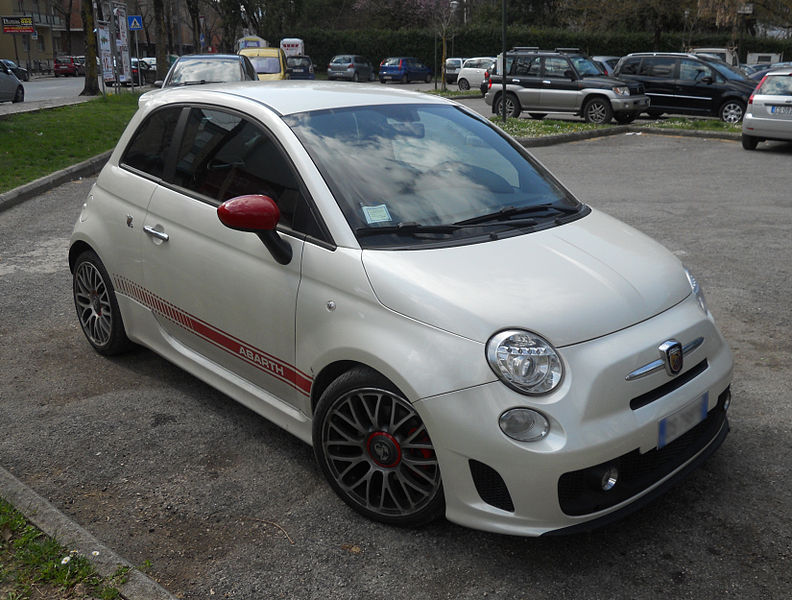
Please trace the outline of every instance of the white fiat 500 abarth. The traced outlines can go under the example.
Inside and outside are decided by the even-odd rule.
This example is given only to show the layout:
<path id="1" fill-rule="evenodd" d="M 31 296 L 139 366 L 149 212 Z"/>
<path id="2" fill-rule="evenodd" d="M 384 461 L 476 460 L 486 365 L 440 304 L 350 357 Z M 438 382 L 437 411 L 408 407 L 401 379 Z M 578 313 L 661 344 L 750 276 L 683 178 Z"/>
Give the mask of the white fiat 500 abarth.
<path id="1" fill-rule="evenodd" d="M 287 82 L 265 85 L 253 81 L 147 93 L 88 197 L 72 235 L 69 256 L 78 319 L 90 344 L 101 354 L 117 354 L 134 342 L 149 348 L 313 445 L 318 463 L 338 496 L 363 515 L 393 525 L 420 525 L 439 515 L 473 528 L 524 536 L 589 529 L 621 516 L 654 498 L 712 454 L 727 436 L 732 358 L 695 280 L 672 254 L 643 234 L 577 200 L 519 144 L 483 118 L 448 100 L 365 85 Z"/>

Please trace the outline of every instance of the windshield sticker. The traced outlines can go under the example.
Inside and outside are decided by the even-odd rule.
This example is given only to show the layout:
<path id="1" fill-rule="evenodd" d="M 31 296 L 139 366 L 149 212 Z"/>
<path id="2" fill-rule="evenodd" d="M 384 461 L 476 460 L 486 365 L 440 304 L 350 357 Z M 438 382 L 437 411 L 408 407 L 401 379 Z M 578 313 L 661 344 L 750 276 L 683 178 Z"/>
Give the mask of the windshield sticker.
<path id="1" fill-rule="evenodd" d="M 382 204 L 375 206 L 363 206 L 362 209 L 367 223 L 370 224 L 385 222 L 389 222 L 392 220 L 386 205 Z"/>

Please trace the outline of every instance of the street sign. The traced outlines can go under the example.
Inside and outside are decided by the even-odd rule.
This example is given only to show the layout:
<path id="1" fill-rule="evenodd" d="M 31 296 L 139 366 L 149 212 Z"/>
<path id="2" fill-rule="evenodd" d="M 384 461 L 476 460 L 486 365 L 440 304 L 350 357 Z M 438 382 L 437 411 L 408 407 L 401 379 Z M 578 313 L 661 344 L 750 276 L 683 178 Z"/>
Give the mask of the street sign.
<path id="1" fill-rule="evenodd" d="M 131 31 L 143 30 L 142 21 L 142 16 L 138 15 L 134 15 L 132 16 L 127 16 L 128 24 L 128 29 Z"/>

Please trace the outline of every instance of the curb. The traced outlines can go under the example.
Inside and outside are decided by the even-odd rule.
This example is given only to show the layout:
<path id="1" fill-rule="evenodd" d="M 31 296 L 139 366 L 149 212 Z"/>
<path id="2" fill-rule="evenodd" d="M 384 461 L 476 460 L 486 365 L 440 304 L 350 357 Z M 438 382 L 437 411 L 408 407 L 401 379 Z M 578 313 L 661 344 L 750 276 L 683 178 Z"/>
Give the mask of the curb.
<path id="1" fill-rule="evenodd" d="M 77 164 L 66 168 L 4 193 L 0 194 L 0 212 L 60 185 L 78 178 L 93 175 L 100 171 L 111 155 L 113 151 L 108 151 L 99 155 Z"/>
<path id="2" fill-rule="evenodd" d="M 75 523 L 43 498 L 0 466 L 0 496 L 10 503 L 34 525 L 47 535 L 68 548 L 75 549 L 89 560 L 103 577 L 110 577 L 116 573 L 119 567 L 127 567 L 126 582 L 117 587 L 125 600 L 178 600 L 161 586 L 138 570 L 128 561 L 100 542 L 86 530 Z M 92 552 L 99 552 L 95 557 Z"/>
<path id="3" fill-rule="evenodd" d="M 740 133 L 678 129 L 628 125 L 614 126 L 604 129 L 553 135 L 549 136 L 526 138 L 516 138 L 518 142 L 525 147 L 538 147 L 621 134 L 641 134 L 694 137 L 705 139 L 721 139 L 735 141 L 740 141 L 741 137 Z"/>

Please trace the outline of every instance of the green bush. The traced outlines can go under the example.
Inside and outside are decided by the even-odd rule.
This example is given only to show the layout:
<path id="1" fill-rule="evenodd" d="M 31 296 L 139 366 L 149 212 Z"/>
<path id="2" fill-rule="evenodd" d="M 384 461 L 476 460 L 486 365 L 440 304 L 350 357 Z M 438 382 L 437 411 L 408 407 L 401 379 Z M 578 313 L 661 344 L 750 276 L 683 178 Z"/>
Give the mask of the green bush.
<path id="1" fill-rule="evenodd" d="M 334 30 L 314 28 L 290 33 L 281 37 L 298 36 L 305 41 L 306 53 L 312 57 L 317 70 L 324 71 L 334 54 L 353 53 L 367 56 L 376 68 L 383 58 L 390 56 L 415 56 L 430 66 L 438 69 L 442 53 L 441 42 L 432 30 L 422 29 L 396 30 Z M 507 29 L 507 46 L 537 46 L 543 49 L 552 49 L 558 47 L 577 47 L 589 55 L 602 54 L 619 56 L 638 51 L 682 51 L 686 34 L 680 32 L 663 33 L 656 48 L 653 34 L 649 32 L 580 32 L 563 29 L 536 28 L 524 26 L 512 26 Z M 500 27 L 467 27 L 447 37 L 447 56 L 459 56 L 463 57 L 497 55 L 502 47 Z M 741 45 L 740 53 L 743 60 L 747 52 L 776 52 L 792 58 L 792 41 L 763 38 L 746 38 Z M 695 46 L 718 47 L 731 46 L 729 34 L 696 34 L 690 42 Z"/>

